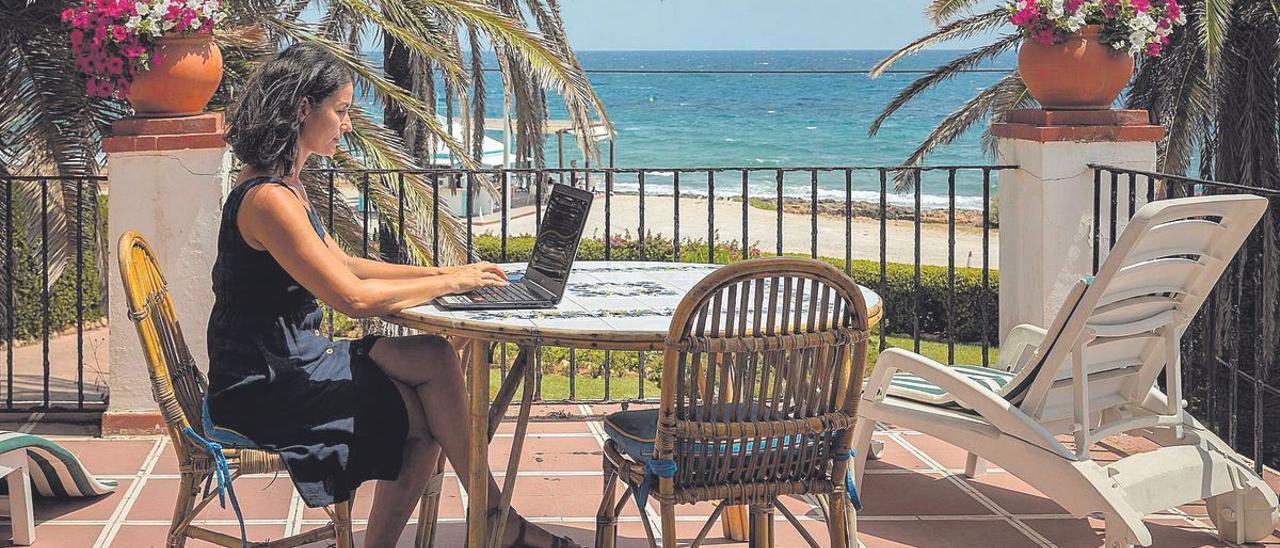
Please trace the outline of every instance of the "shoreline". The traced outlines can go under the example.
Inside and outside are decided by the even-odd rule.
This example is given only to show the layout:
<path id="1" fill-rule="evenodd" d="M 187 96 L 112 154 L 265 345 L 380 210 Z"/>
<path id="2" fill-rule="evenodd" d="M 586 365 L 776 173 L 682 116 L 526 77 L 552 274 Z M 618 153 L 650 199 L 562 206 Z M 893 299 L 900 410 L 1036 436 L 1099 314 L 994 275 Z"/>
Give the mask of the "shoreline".
<path id="1" fill-rule="evenodd" d="M 816 220 L 810 213 L 810 201 L 798 198 L 793 201 L 785 199 L 780 224 L 777 209 L 763 209 L 751 204 L 747 209 L 746 227 L 749 243 L 766 255 L 774 254 L 778 247 L 779 223 L 781 227 L 783 253 L 811 254 L 816 249 L 818 256 L 846 258 L 846 237 L 852 245 L 852 258 L 879 261 L 881 246 L 888 262 L 913 264 L 916 256 L 914 210 L 900 206 L 887 207 L 883 243 L 880 236 L 879 204 L 863 204 L 846 223 L 843 202 L 821 202 Z M 718 244 L 741 243 L 744 218 L 740 197 L 717 198 L 711 205 L 704 196 L 684 194 L 677 203 L 671 195 L 647 195 L 644 200 L 644 232 L 669 237 L 678 232 L 681 239 L 708 239 L 708 211 L 714 216 L 714 239 Z M 948 264 L 949 238 L 946 210 L 926 210 L 919 223 L 921 264 L 944 266 Z M 982 267 L 983 231 L 980 225 L 981 212 L 970 210 L 965 217 L 956 209 L 954 260 L 956 267 Z M 635 237 L 641 224 L 638 194 L 614 193 L 610 200 L 609 236 Z M 598 196 L 593 202 L 584 235 L 590 238 L 604 238 L 605 200 Z M 511 215 L 508 220 L 508 234 L 512 236 L 535 234 L 535 217 L 530 206 L 524 215 Z M 987 237 L 988 263 L 994 271 L 998 266 L 999 229 L 993 225 Z M 497 217 L 473 223 L 475 234 L 498 234 L 502 227 Z"/>

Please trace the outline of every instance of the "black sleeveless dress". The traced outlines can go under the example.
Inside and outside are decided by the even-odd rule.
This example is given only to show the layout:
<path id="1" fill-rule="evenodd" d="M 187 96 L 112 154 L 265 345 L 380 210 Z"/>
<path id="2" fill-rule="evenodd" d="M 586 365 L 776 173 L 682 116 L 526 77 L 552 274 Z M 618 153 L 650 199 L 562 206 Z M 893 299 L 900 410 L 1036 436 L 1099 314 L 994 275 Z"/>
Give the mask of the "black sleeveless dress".
<path id="1" fill-rule="evenodd" d="M 330 341 L 319 333 L 323 315 L 313 294 L 296 282 L 269 253 L 249 247 L 238 230 L 237 214 L 246 192 L 261 184 L 286 184 L 272 177 L 256 177 L 241 183 L 230 192 L 224 206 L 218 243 L 218 253 L 212 273 L 215 302 L 208 326 L 209 383 L 209 414 L 215 425 L 237 431 L 260 447 L 280 454 L 300 495 L 310 508 L 349 500 L 354 489 L 367 479 L 397 479 L 408 429 L 405 403 L 390 379 L 367 355 L 377 337 Z M 316 214 L 308 209 L 311 223 L 320 239 L 325 232 Z"/>

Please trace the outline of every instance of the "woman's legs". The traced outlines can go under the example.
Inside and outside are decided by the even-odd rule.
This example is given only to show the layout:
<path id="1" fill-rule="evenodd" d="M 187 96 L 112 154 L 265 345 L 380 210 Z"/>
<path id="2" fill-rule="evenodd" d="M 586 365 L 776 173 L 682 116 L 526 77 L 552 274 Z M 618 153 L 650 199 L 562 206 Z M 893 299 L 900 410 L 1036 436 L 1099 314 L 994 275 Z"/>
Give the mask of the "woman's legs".
<path id="1" fill-rule="evenodd" d="M 468 477 L 471 465 L 468 452 L 471 440 L 468 422 L 463 419 L 469 415 L 465 384 L 459 356 L 446 340 L 437 336 L 409 336 L 379 339 L 370 352 L 370 357 L 393 379 L 413 388 L 421 405 L 421 418 L 425 419 L 429 434 L 443 451 L 459 477 Z M 554 537 L 539 527 L 530 527 L 525 540 L 537 546 L 550 546 Z M 514 542 L 520 528 L 520 518 L 513 512 L 508 515 L 509 521 L 504 529 L 504 543 Z M 489 508 L 496 508 L 501 497 L 497 482 L 489 474 Z M 428 468 L 436 462 L 435 457 L 424 460 Z M 410 504 L 405 512 L 412 511 Z M 488 463 L 477 463 L 483 467 Z"/>
<path id="2" fill-rule="evenodd" d="M 392 380 L 405 404 L 409 421 L 409 434 L 403 453 L 402 467 L 396 481 L 378 481 L 364 543 L 368 547 L 382 547 L 395 545 L 410 515 L 423 493 L 437 462 L 440 448 L 428 430 L 425 419 L 419 410 L 423 408 L 418 397 L 412 388 L 400 382 Z"/>

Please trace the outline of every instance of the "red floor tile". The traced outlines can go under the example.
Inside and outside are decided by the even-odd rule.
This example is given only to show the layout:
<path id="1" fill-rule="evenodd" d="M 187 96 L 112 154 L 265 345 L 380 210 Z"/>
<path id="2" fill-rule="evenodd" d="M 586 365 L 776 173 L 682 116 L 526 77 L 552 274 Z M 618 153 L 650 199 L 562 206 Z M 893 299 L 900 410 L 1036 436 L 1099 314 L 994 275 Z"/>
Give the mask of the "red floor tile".
<path id="1" fill-rule="evenodd" d="M 60 548 L 86 546 L 92 546 L 102 529 L 102 525 L 75 525 L 37 524 L 33 548 Z M 10 526 L 6 523 L 0 526 L 0 546 L 13 546 L 11 541 L 12 533 Z"/>
<path id="2" fill-rule="evenodd" d="M 526 438 L 521 449 L 521 459 L 519 471 L 531 472 L 536 471 L 601 471 L 603 452 L 598 441 L 592 437 L 549 437 L 547 438 Z M 490 468 L 495 472 L 505 472 L 509 460 L 513 438 L 498 438 L 490 445 L 489 458 Z"/>
<path id="3" fill-rule="evenodd" d="M 121 480 L 114 492 L 99 497 L 66 499 L 47 498 L 36 496 L 33 500 L 33 512 L 37 523 L 49 520 L 106 520 L 111 516 L 129 488 L 131 480 Z"/>
<path id="4" fill-rule="evenodd" d="M 586 434 L 591 432 L 586 422 L 580 420 L 551 422 L 543 421 L 536 421 L 530 420 L 527 433 L 581 433 Z M 515 430 L 515 418 L 510 416 L 507 420 L 500 424 L 497 432 L 500 434 L 513 434 Z"/>
<path id="5" fill-rule="evenodd" d="M 864 485 L 860 487 L 861 499 L 864 505 L 863 515 L 871 516 L 936 515 L 981 515 L 992 514 L 989 510 L 948 480 L 939 476 L 920 474 L 894 474 L 890 475 L 869 475 L 864 477 Z"/>
<path id="6" fill-rule="evenodd" d="M 1087 520 L 1064 519 L 1046 520 L 1027 519 L 1023 521 L 1059 546 L 1076 546 L 1087 547 L 1102 546 L 1104 541 L 1105 523 L 1101 520 L 1091 518 Z M 1152 536 L 1152 546 L 1205 547 L 1223 547 L 1231 545 L 1217 538 L 1213 530 L 1206 530 L 1180 519 L 1157 518 L 1144 520 Z M 1269 544 L 1264 544 L 1250 544 L 1250 546 L 1265 546 Z"/>
<path id="7" fill-rule="evenodd" d="M 870 472 L 860 487 L 866 507 L 860 515 L 861 541 L 867 546 L 936 546 L 973 547 L 1034 545 L 1022 532 L 997 516 L 949 479 L 930 471 L 924 462 L 888 436 L 879 436 L 887 442 L 884 460 L 869 463 Z M 546 526 L 559 533 L 568 533 L 585 545 L 593 544 L 595 515 L 603 486 L 600 471 L 601 448 L 585 420 L 531 423 L 530 433 L 580 434 L 584 436 L 530 437 L 525 443 L 513 506 L 527 517 L 555 522 Z M 58 501 L 39 498 L 36 503 L 38 546 L 87 546 L 99 535 L 103 525 L 63 525 L 64 520 L 106 521 L 114 512 L 158 438 L 91 439 L 70 437 L 57 440 L 76 453 L 93 473 L 126 478 L 116 493 L 93 500 Z M 171 517 L 178 480 L 171 477 L 151 477 L 138 495 L 114 546 L 162 546 L 168 521 Z M 247 519 L 281 521 L 277 524 L 251 526 L 251 537 L 280 539 L 294 494 L 292 482 L 283 474 L 276 478 L 241 478 L 235 485 Z M 1017 516 L 1066 514 L 1064 509 L 1009 473 L 992 472 L 973 480 L 957 479 Z M 1101 521 L 1069 518 L 1035 519 L 1024 517 L 1023 522 L 1058 546 L 1100 547 L 1104 528 Z M 1166 514 L 1147 519 L 1155 547 L 1225 546 L 1212 531 Z M 458 479 L 447 478 L 443 488 L 436 546 L 463 546 L 464 525 L 453 521 L 465 516 Z M 903 431 L 905 441 L 950 469 L 963 469 L 965 452 L 933 438 Z M 705 502 L 677 507 L 677 527 L 682 546 L 691 541 L 716 505 Z M 801 518 L 803 527 L 826 547 L 828 534 L 820 513 L 806 501 L 784 496 L 782 503 Z M 1092 449 L 1095 459 L 1107 461 L 1150 449 L 1144 439 L 1117 436 Z M 370 483 L 356 492 L 354 517 L 361 522 L 369 517 L 376 483 Z M 801 536 L 781 517 L 775 524 L 775 546 L 804 546 Z M 622 521 L 620 546 L 647 546 L 639 522 Z M 491 470 L 503 471 L 512 438 L 502 436 L 490 447 Z M 172 447 L 166 448 L 153 472 L 176 476 L 178 471 Z M 541 415 L 559 413 L 576 416 L 580 413 L 577 405 L 553 405 L 534 408 Z M 746 546 L 722 539 L 722 526 L 714 525 L 706 546 Z M 200 517 L 207 520 L 234 520 L 234 514 L 215 505 Z M 416 511 L 397 546 L 412 546 Z M 320 522 L 328 519 L 321 509 L 304 509 L 305 520 Z M 1204 516 L 1203 503 L 1183 506 L 1182 510 L 1193 516 Z M 623 520 L 634 520 L 638 515 L 632 502 L 622 510 Z M 220 524 L 215 529 L 238 535 L 235 524 Z M 1280 542 L 1273 538 L 1259 545 L 1280 547 Z M 365 525 L 357 524 L 357 538 L 360 542 Z M 608 409 L 603 405 L 592 405 L 592 413 Z M 8 529 L 0 524 L 0 538 L 7 537 Z M 582 522 L 560 523 L 565 516 Z M 1280 479 L 1269 473 L 1268 479 L 1280 485 Z M 510 423 L 502 425 L 502 432 L 512 431 Z"/>
<path id="8" fill-rule="evenodd" d="M 875 438 L 884 441 L 884 450 L 879 460 L 867 460 L 867 470 L 888 469 L 901 469 L 922 470 L 929 469 L 930 467 L 894 440 L 886 436 Z"/>
<path id="9" fill-rule="evenodd" d="M 955 446 L 932 437 L 920 435 L 902 435 L 903 441 L 923 452 L 929 457 L 947 469 L 963 469 L 967 458 L 967 452 Z"/>
<path id="10" fill-rule="evenodd" d="M 96 475 L 136 475 L 141 469 L 147 456 L 155 444 L 157 440 L 137 439 L 101 439 L 97 440 L 65 440 L 57 442 L 78 457 L 87 470 Z"/>
<path id="11" fill-rule="evenodd" d="M 164 547 L 168 529 L 168 525 L 142 525 L 126 524 L 121 526 L 111 546 L 122 548 L 157 548 Z M 284 525 L 251 525 L 246 527 L 247 534 L 250 541 L 261 541 L 278 539 L 284 537 Z M 214 525 L 207 528 L 239 537 L 240 533 L 238 525 Z M 188 541 L 187 546 L 210 546 L 210 544 L 198 541 Z"/>
<path id="12" fill-rule="evenodd" d="M 594 517 L 600 503 L 602 491 L 602 480 L 594 477 L 535 477 L 522 477 L 517 480 L 512 506 L 523 515 L 530 518 L 539 517 Z"/>
<path id="13" fill-rule="evenodd" d="M 892 521 L 860 520 L 859 525 L 859 540 L 869 548 L 894 547 L 957 547 L 964 546 L 1009 548 L 1035 546 L 1032 540 L 1003 520 L 970 521 L 966 520 Z M 1079 546 L 1074 544 L 1060 544 L 1064 546 Z"/>
<path id="14" fill-rule="evenodd" d="M 288 515 L 293 489 L 292 483 L 287 475 L 282 474 L 278 479 L 251 477 L 236 479 L 234 486 L 242 512 L 246 519 L 260 520 L 265 519 L 285 519 Z M 127 520 L 167 520 L 171 519 L 180 482 L 176 479 L 159 479 L 153 478 L 148 480 L 127 516 Z M 235 515 L 229 502 L 224 510 L 216 499 L 201 512 L 198 520 L 235 520 Z"/>
<path id="15" fill-rule="evenodd" d="M 989 498 L 1001 507 L 1014 514 L 1067 514 L 1066 510 L 1023 481 L 1008 473 L 999 472 L 985 474 L 973 479 L 963 479 L 970 485 Z"/>

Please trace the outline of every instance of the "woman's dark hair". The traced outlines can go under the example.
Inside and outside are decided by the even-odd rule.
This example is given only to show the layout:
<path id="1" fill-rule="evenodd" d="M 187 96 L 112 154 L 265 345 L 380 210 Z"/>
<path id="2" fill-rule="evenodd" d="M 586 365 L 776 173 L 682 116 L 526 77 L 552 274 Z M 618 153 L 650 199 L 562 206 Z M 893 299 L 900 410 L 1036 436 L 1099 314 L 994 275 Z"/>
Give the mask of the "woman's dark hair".
<path id="1" fill-rule="evenodd" d="M 282 51 L 275 57 L 261 66 L 251 79 L 232 108 L 225 138 L 242 163 L 280 175 L 292 174 L 297 154 L 297 144 L 302 124 L 298 115 L 305 97 L 313 110 L 324 100 L 352 81 L 351 72 L 336 56 L 317 45 L 306 43 L 296 43 Z"/>

